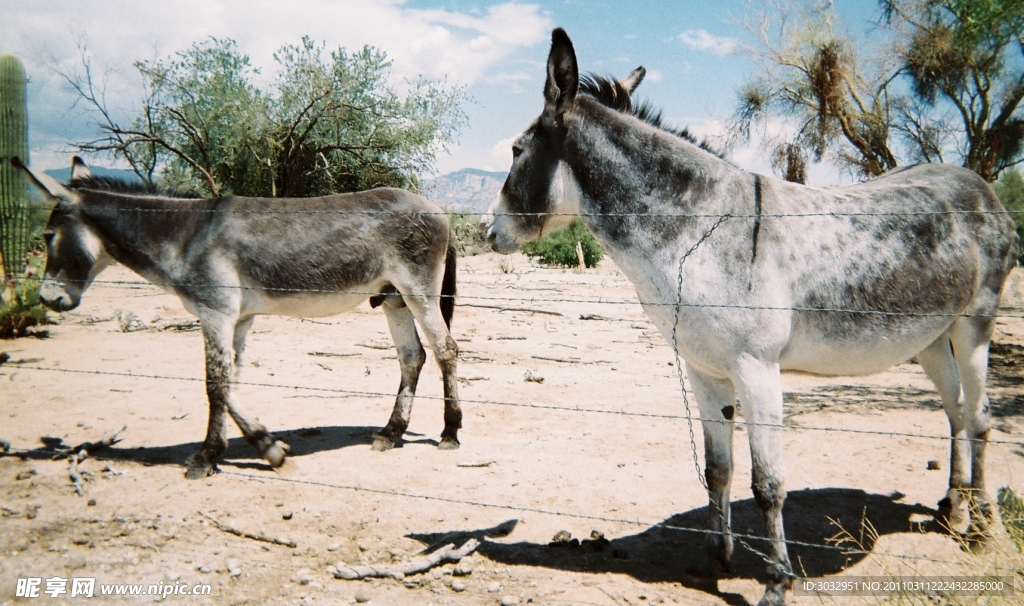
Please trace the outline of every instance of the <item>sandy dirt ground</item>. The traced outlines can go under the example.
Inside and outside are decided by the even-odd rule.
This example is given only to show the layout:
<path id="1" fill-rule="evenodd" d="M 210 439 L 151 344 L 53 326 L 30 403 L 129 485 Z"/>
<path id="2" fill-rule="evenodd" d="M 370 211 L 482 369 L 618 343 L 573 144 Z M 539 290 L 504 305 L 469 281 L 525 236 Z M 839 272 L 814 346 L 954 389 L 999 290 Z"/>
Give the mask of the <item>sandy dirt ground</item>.
<path id="1" fill-rule="evenodd" d="M 436 449 L 443 423 L 439 370 L 428 360 L 404 446 L 385 453 L 371 452 L 372 435 L 389 417 L 400 373 L 383 314 L 365 305 L 345 315 L 315 321 L 261 316 L 252 330 L 236 401 L 293 448 L 285 473 L 273 472 L 240 437 L 236 427 L 220 473 L 203 481 L 185 481 L 183 464 L 205 435 L 207 413 L 201 332 L 176 299 L 151 286 L 129 285 L 140 279 L 119 267 L 106 270 L 78 308 L 49 329 L 49 338 L 0 342 L 12 360 L 0 368 L 0 435 L 12 448 L 0 461 L 0 603 L 80 603 L 82 598 L 15 599 L 17 578 L 92 577 L 99 584 L 210 584 L 211 596 L 167 596 L 182 604 L 640 604 L 754 604 L 762 593 L 763 563 L 738 544 L 732 576 L 711 584 L 685 574 L 703 553 L 703 535 L 682 529 L 704 527 L 706 496 L 695 471 L 692 449 L 703 452 L 699 428 L 691 444 L 672 352 L 639 308 L 632 286 L 610 261 L 585 272 L 541 268 L 518 255 L 504 259 L 489 254 L 461 259 L 460 292 L 453 330 L 462 352 L 459 370 L 465 415 L 461 450 Z M 949 575 L 1006 569 L 1006 552 L 974 556 L 928 524 L 948 481 L 948 425 L 935 392 L 917 365 L 908 363 L 871 377 L 838 378 L 786 375 L 787 538 L 820 546 L 846 530 L 862 541 L 867 553 L 793 545 L 789 551 L 799 573 L 809 576 L 912 573 Z M 1008 317 L 999 320 L 989 389 L 996 423 L 988 462 L 988 486 L 1024 489 L 1024 319 Z M 464 565 L 472 573 L 456 577 L 451 564 L 400 580 L 343 581 L 330 574 L 337 563 L 399 564 L 432 546 L 461 543 L 474 536 L 483 543 Z M 732 497 L 736 533 L 761 534 L 762 525 L 751 495 L 747 432 L 738 427 Z M 125 425 L 120 442 L 82 462 L 82 497 L 73 490 L 64 448 L 99 439 Z M 1018 269 L 1004 299 L 1003 314 L 1024 316 L 1024 278 Z M 548 546 L 563 530 L 583 540 L 597 530 L 610 541 L 573 547 Z M 229 534 L 210 520 L 246 533 L 295 542 L 292 548 Z M 95 598 L 149 604 L 159 597 Z M 795 596 L 791 603 L 821 603 L 818 599 Z"/>

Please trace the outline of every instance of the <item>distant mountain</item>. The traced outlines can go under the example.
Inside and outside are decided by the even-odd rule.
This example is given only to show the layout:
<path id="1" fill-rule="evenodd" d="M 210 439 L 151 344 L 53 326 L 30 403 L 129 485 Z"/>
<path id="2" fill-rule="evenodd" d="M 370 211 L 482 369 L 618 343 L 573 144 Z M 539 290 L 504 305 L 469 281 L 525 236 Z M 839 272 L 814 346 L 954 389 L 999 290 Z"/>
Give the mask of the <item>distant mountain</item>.
<path id="1" fill-rule="evenodd" d="M 424 195 L 433 202 L 441 207 L 476 213 L 482 213 L 486 211 L 500 190 L 507 176 L 506 172 L 491 172 L 470 168 L 465 168 L 436 178 L 423 181 L 422 188 Z"/>

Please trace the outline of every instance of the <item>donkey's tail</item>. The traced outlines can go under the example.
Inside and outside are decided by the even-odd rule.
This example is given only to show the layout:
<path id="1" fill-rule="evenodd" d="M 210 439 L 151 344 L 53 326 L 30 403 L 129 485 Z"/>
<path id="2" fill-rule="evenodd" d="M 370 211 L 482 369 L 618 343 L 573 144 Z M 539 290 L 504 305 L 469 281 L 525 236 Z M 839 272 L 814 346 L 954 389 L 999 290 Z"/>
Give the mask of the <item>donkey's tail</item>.
<path id="1" fill-rule="evenodd" d="M 456 281 L 457 253 L 454 242 L 450 236 L 445 263 L 445 268 L 443 277 L 440 304 L 440 308 L 442 315 L 447 327 L 450 328 L 455 306 L 455 297 L 457 293 Z"/>

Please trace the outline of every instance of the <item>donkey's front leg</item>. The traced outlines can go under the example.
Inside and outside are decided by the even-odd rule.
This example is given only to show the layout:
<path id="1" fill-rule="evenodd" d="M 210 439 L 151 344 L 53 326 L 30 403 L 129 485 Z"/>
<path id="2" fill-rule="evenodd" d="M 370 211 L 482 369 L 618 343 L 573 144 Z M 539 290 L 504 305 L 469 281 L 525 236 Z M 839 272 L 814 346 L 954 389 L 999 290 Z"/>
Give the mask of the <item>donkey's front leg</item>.
<path id="1" fill-rule="evenodd" d="M 200 317 L 204 337 L 206 356 L 206 387 L 210 408 L 210 416 L 207 436 L 199 451 L 190 457 L 187 463 L 186 477 L 190 479 L 203 478 L 213 473 L 218 459 L 227 447 L 227 439 L 224 426 L 225 412 L 231 415 L 242 432 L 246 441 L 253 445 L 274 468 L 283 465 L 288 446 L 275 438 L 259 423 L 249 421 L 232 405 L 230 389 L 235 373 L 235 360 L 234 339 L 236 332 L 236 318 L 226 314 L 207 313 Z M 249 320 L 243 320 L 241 324 L 243 338 Z"/>
<path id="2" fill-rule="evenodd" d="M 694 568 L 694 572 L 702 576 L 716 576 L 721 572 L 731 571 L 730 561 L 733 551 L 733 539 L 731 531 L 731 513 L 730 490 L 733 468 L 733 420 L 735 412 L 735 391 L 730 380 L 708 376 L 687 365 L 687 372 L 698 403 L 704 436 L 705 456 L 705 477 L 709 494 L 708 528 L 713 532 L 705 537 L 710 566 Z"/>
<path id="3" fill-rule="evenodd" d="M 737 361 L 733 381 L 747 422 L 752 462 L 752 488 L 755 501 L 762 512 L 766 536 L 770 543 L 769 553 L 761 555 L 770 562 L 767 571 L 769 579 L 764 596 L 759 602 L 759 606 L 779 606 L 785 603 L 785 591 L 792 585 L 793 575 L 785 540 L 782 511 L 786 496 L 782 455 L 783 438 L 782 434 L 783 406 L 779 364 L 757 359 L 744 353 Z"/>
<path id="4" fill-rule="evenodd" d="M 413 315 L 400 299 L 392 298 L 385 301 L 383 307 L 390 331 L 397 350 L 401 371 L 401 381 L 392 415 L 387 425 L 374 435 L 373 450 L 378 451 L 390 450 L 400 441 L 409 424 L 412 406 L 420 372 L 426 359 L 426 355 L 417 334 Z"/>

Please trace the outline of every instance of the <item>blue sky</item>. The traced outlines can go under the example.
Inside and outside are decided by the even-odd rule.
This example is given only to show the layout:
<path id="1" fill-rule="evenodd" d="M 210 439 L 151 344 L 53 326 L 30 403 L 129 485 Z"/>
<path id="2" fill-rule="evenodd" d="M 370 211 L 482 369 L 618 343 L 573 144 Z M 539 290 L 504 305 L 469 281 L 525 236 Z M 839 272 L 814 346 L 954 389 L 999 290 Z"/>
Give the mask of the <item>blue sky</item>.
<path id="1" fill-rule="evenodd" d="M 648 77 L 638 92 L 663 110 L 668 122 L 710 135 L 718 134 L 734 107 L 736 89 L 754 73 L 754 64 L 741 48 L 748 38 L 740 23 L 749 11 L 763 10 L 766 4 L 732 0 L 714 2 L 609 2 L 569 0 L 530 2 L 496 2 L 449 0 L 294 0 L 288 3 L 257 0 L 170 0 L 159 3 L 139 3 L 132 0 L 0 0 L 0 52 L 13 52 L 24 61 L 30 76 L 30 143 L 33 162 L 45 168 L 62 167 L 68 162 L 69 142 L 88 138 L 95 130 L 94 119 L 83 109 L 53 69 L 74 70 L 80 59 L 79 44 L 88 47 L 94 66 L 104 73 L 109 106 L 126 117 L 137 106 L 142 93 L 131 67 L 132 61 L 168 55 L 210 36 L 234 38 L 256 65 L 272 70 L 271 53 L 283 44 L 296 42 L 304 34 L 335 47 L 379 46 L 393 58 L 395 78 L 423 75 L 462 84 L 472 100 L 464 107 L 469 119 L 456 147 L 438 158 L 437 171 L 443 173 L 466 167 L 505 171 L 510 161 L 508 140 L 538 114 L 550 31 L 555 25 L 565 28 L 574 41 L 581 70 L 623 76 L 640 64 L 648 69 Z M 879 15 L 876 2 L 835 1 L 852 34 L 863 35 Z M 757 142 L 733 152 L 733 161 L 749 170 L 770 171 Z M 824 185 L 844 179 L 827 164 L 811 170 L 811 182 Z"/>

